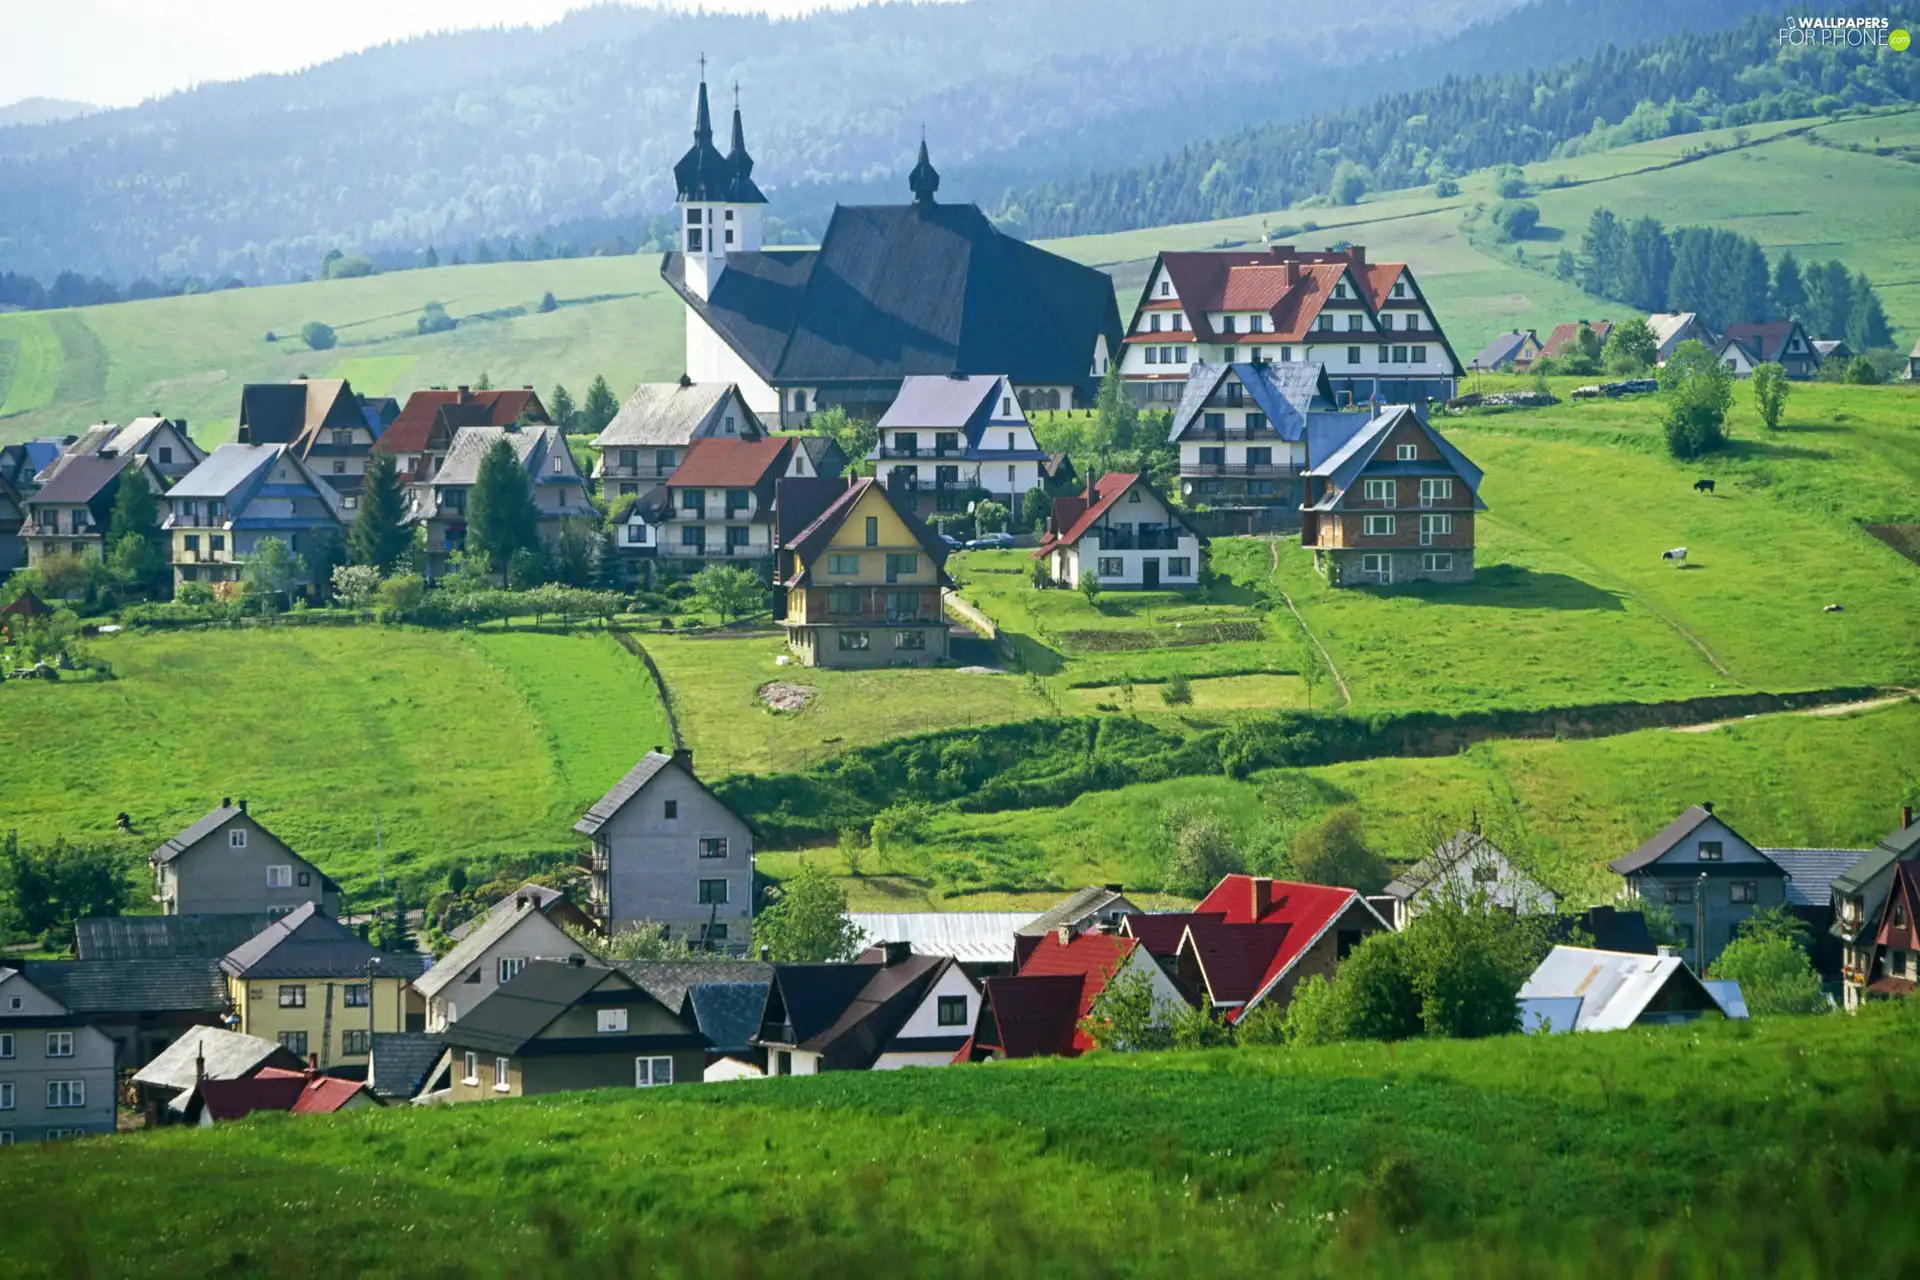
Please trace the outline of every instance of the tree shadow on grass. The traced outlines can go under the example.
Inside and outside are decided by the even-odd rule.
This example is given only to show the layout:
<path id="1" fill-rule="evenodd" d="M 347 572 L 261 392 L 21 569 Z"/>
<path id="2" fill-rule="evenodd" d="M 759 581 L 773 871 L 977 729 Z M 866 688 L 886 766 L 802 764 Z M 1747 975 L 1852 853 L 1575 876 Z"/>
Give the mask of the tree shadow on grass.
<path id="1" fill-rule="evenodd" d="M 1478 569 L 1471 584 L 1420 582 L 1393 589 L 1398 593 L 1421 597 L 1437 603 L 1522 610 L 1584 611 L 1622 612 L 1626 608 L 1621 594 L 1591 584 L 1567 574 L 1536 571 L 1522 566 L 1503 563 Z"/>
<path id="2" fill-rule="evenodd" d="M 1828 450 L 1809 448 L 1798 445 L 1778 443 L 1771 440 L 1759 440 L 1739 438 L 1729 440 L 1721 452 L 1723 456 L 1738 460 L 1829 460 L 1833 456 Z"/>

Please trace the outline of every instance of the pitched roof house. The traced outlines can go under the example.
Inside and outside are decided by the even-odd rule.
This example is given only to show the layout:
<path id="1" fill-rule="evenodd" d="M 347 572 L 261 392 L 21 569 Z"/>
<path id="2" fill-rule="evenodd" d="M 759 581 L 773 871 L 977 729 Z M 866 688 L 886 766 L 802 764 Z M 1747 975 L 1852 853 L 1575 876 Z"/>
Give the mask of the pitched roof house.
<path id="1" fill-rule="evenodd" d="M 1232 874 L 1225 877 L 1192 911 L 1175 957 L 1177 974 L 1188 989 L 1205 993 L 1210 1008 L 1236 1023 L 1265 1003 L 1285 1008 L 1299 982 L 1312 975 L 1331 977 L 1337 965 L 1366 935 L 1389 927 L 1358 892 L 1351 889 Z"/>
<path id="2" fill-rule="evenodd" d="M 1656 342 L 1656 365 L 1664 365 L 1682 343 L 1691 340 L 1700 342 L 1711 351 L 1716 346 L 1716 337 L 1695 312 L 1681 313 L 1655 313 L 1646 317 L 1646 322 Z"/>
<path id="3" fill-rule="evenodd" d="M 245 798 L 236 803 L 228 796 L 214 809 L 156 848 L 148 857 L 156 878 L 156 896 L 166 916 L 222 915 L 284 915 L 303 903 L 318 903 L 331 914 L 339 912 L 340 888 L 313 864 L 297 854 L 249 813 Z"/>
<path id="4" fill-rule="evenodd" d="M 523 422 L 539 425 L 552 424 L 547 410 L 532 387 L 478 390 L 463 386 L 452 389 L 436 388 L 414 391 L 392 422 L 381 431 L 372 452 L 393 455 L 402 484 L 430 478 L 450 452 L 454 435 L 461 427 L 478 426 L 508 427 Z"/>
<path id="5" fill-rule="evenodd" d="M 1818 370 L 1819 356 L 1805 330 L 1796 320 L 1783 319 L 1763 322 L 1741 322 L 1727 325 L 1723 335 L 1740 343 L 1757 361 L 1780 364 L 1791 378 L 1811 378 Z"/>
<path id="6" fill-rule="evenodd" d="M 113 1132 L 116 1124 L 115 1047 L 107 1037 L 22 970 L 0 963 L 0 1146 Z"/>
<path id="7" fill-rule="evenodd" d="M 1032 918 L 1025 912 L 953 911 L 947 912 L 850 912 L 848 918 L 862 936 L 862 945 L 870 947 L 890 942 L 904 942 L 920 954 L 949 956 L 960 962 L 972 977 L 1015 971 L 1015 931 Z"/>
<path id="8" fill-rule="evenodd" d="M 346 379 L 302 378 L 286 383 L 244 385 L 236 442 L 245 445 L 284 444 L 344 498 L 356 498 L 364 483 L 366 463 L 375 442 L 374 422 Z"/>
<path id="9" fill-rule="evenodd" d="M 513 978 L 533 960 L 567 961 L 577 956 L 590 966 L 599 964 L 540 907 L 534 895 L 518 891 L 505 897 L 413 984 L 416 991 L 426 1000 L 426 1032 L 437 1034 Z"/>
<path id="10" fill-rule="evenodd" d="M 775 587 L 785 591 L 782 615 L 790 648 L 806 665 L 844 668 L 933 664 L 949 656 L 949 633 L 941 594 L 953 584 L 946 572 L 947 548 L 892 490 L 869 476 L 845 482 L 832 480 L 784 480 L 778 488 L 780 508 L 775 533 L 781 550 L 775 568 Z"/>
<path id="11" fill-rule="evenodd" d="M 1030 406 L 1036 396 L 1049 407 L 1088 402 L 1122 331 L 1109 277 L 1000 232 L 977 206 L 936 203 L 939 180 L 924 147 L 908 182 L 915 201 L 901 206 L 836 207 L 817 249 L 765 249 L 759 236 L 766 198 L 735 176 L 752 168 L 742 139 L 728 158 L 715 151 L 703 82 L 695 113 L 695 145 L 675 168 L 682 245 L 662 259 L 662 277 L 687 307 L 686 371 L 697 382 L 737 382 L 749 406 L 771 426 L 803 425 L 815 411 L 841 405 L 856 416 L 875 417 L 911 374 L 1007 374 Z"/>
<path id="12" fill-rule="evenodd" d="M 1899 825 L 1874 848 L 1864 852 L 1830 882 L 1833 918 L 1828 932 L 1842 944 L 1841 966 L 1846 1008 L 1856 1009 L 1877 969 L 1878 947 L 1874 937 L 1898 863 L 1910 859 L 1920 859 L 1920 827 L 1910 806 L 1901 808 Z"/>
<path id="13" fill-rule="evenodd" d="M 222 444 L 163 496 L 162 533 L 167 536 L 176 585 L 191 581 L 236 582 L 264 539 L 276 538 L 308 565 L 296 581 L 310 584 L 324 561 L 323 546 L 340 537 L 353 516 L 343 497 L 287 445 Z"/>
<path id="14" fill-rule="evenodd" d="M 754 437 L 703 437 L 692 442 L 664 487 L 664 502 L 635 505 L 636 518 L 648 521 L 656 556 L 699 562 L 711 560 L 769 561 L 776 553 L 775 513 L 777 484 L 785 477 L 812 478 L 811 457 L 797 445 L 796 437 L 759 435 Z"/>
<path id="15" fill-rule="evenodd" d="M 1920 861 L 1908 860 L 1896 863 L 1873 941 L 1878 955 L 1878 962 L 1866 985 L 1866 994 L 1870 997 L 1911 996 L 1920 977 Z"/>
<path id="16" fill-rule="evenodd" d="M 755 440 L 766 435 L 763 425 L 746 403 L 736 382 L 696 383 L 685 377 L 676 382 L 640 384 L 590 445 L 598 455 L 592 474 L 609 498 L 640 493 L 671 478 L 693 441 L 710 437 Z"/>
<path id="17" fill-rule="evenodd" d="M 1435 847 L 1428 856 L 1404 871 L 1385 887 L 1384 894 L 1393 900 L 1394 913 L 1390 922 L 1396 930 L 1404 929 L 1425 907 L 1450 895 L 1462 901 L 1482 900 L 1488 906 L 1525 915 L 1552 914 L 1557 906 L 1557 896 L 1511 862 L 1503 852 L 1477 832 L 1459 831 Z"/>
<path id="18" fill-rule="evenodd" d="M 523 899 L 563 929 L 569 926 L 581 929 L 592 929 L 594 925 L 591 917 L 571 900 L 565 892 L 530 881 L 523 884 L 512 893 L 504 896 L 484 913 L 451 929 L 448 936 L 455 942 L 462 940 L 491 915 L 512 915 L 521 910 Z"/>
<path id="19" fill-rule="evenodd" d="M 61 437 L 44 437 L 22 442 L 0 445 L 0 478 L 14 486 L 23 496 L 28 495 L 38 487 L 37 476 L 59 458 L 66 447 L 75 441 L 76 436 L 69 435 Z"/>
<path id="20" fill-rule="evenodd" d="M 909 1066 L 939 1066 L 950 1062 L 966 1042 L 978 1012 L 979 989 L 952 957 L 915 955 L 908 944 L 897 942 L 864 951 L 852 963 L 775 965 L 756 1045 L 768 1051 L 768 1075 L 806 1075 L 839 1070 L 881 1070 Z"/>
<path id="21" fill-rule="evenodd" d="M 75 954 L 79 960 L 164 960 L 185 958 L 218 959 L 265 929 L 273 917 L 260 913 L 244 914 L 151 915 L 82 918 L 75 922 Z"/>
<path id="22" fill-rule="evenodd" d="M 970 1041 L 955 1060 L 966 1061 L 1043 1056 L 1076 1057 L 1096 1046 L 1083 1025 L 1106 990 L 1125 975 L 1141 975 L 1149 984 L 1158 1016 L 1163 1019 L 1189 1002 L 1139 940 L 1099 929 L 1075 934 L 1066 925 L 1032 940 L 1016 976 L 986 979 L 981 1012 Z"/>
<path id="23" fill-rule="evenodd" d="M 1541 352 L 1541 344 L 1535 330 L 1510 330 L 1490 340 L 1468 364 L 1468 369 L 1478 371 L 1502 370 L 1523 373 Z"/>
<path id="24" fill-rule="evenodd" d="M 965 510 L 968 491 L 981 488 L 1009 507 L 1014 525 L 1031 523 L 1034 514 L 1023 510 L 1026 493 L 1040 485 L 1048 457 L 1035 440 L 1020 394 L 1010 378 L 998 374 L 946 375 L 905 377 L 898 393 L 879 420 L 876 444 L 867 457 L 897 503 L 917 514 Z"/>
<path id="25" fill-rule="evenodd" d="M 465 548 L 468 501 L 487 453 L 504 439 L 525 471 L 530 486 L 541 538 L 551 545 L 567 520 L 591 519 L 594 508 L 560 427 L 536 424 L 525 426 L 464 426 L 454 432 L 446 458 L 432 475 L 414 484 L 410 519 L 425 525 L 428 577 L 437 577 L 448 571 L 451 555 Z"/>
<path id="26" fill-rule="evenodd" d="M 1467 583 L 1474 575 L 1475 515 L 1487 508 L 1478 494 L 1483 472 L 1409 405 L 1385 409 L 1343 445 L 1305 472 L 1305 500 L 1302 510 L 1302 545 L 1313 549 L 1315 566 L 1335 585 L 1388 584 L 1418 580 Z"/>
<path id="27" fill-rule="evenodd" d="M 446 1050 L 441 1036 L 423 1032 L 380 1032 L 373 1035 L 367 1082 L 369 1088 L 384 1101 L 407 1101 L 435 1090 L 445 1074 Z"/>
<path id="28" fill-rule="evenodd" d="M 206 1082 L 247 1079 L 267 1068 L 301 1072 L 307 1065 L 304 1059 L 286 1047 L 259 1037 L 208 1026 L 191 1028 L 131 1077 L 140 1106 L 150 1125 L 182 1122 L 186 1119 L 185 1108 L 196 1088 Z"/>
<path id="29" fill-rule="evenodd" d="M 1606 1031 L 1689 1022 L 1708 1015 L 1729 1016 L 1719 999 L 1676 954 L 1653 956 L 1556 945 L 1526 981 L 1519 993 L 1521 1031 Z"/>
<path id="30" fill-rule="evenodd" d="M 26 559 L 26 546 L 19 533 L 25 522 L 24 500 L 19 490 L 4 474 L 0 472 L 0 580 L 23 565 Z"/>
<path id="31" fill-rule="evenodd" d="M 463 1102 L 606 1087 L 649 1087 L 701 1081 L 709 1042 L 671 1009 L 619 970 L 538 959 L 448 1027 L 444 1036 L 454 1062 L 448 1101 Z"/>
<path id="32" fill-rule="evenodd" d="M 138 479 L 158 494 L 165 492 L 165 480 L 144 457 L 129 455 L 88 455 L 63 459 L 52 476 L 23 500 L 24 521 L 18 532 L 26 547 L 29 566 L 36 566 L 55 554 L 103 556 L 105 537 L 120 484 Z"/>
<path id="33" fill-rule="evenodd" d="M 141 957 L 20 962 L 19 967 L 35 984 L 112 1041 L 119 1066 L 141 1068 L 189 1029 L 216 1024 L 231 1011 L 230 993 L 218 957 L 178 956 L 161 958 Z"/>
<path id="34" fill-rule="evenodd" d="M 1260 514 L 1259 529 L 1293 524 L 1302 498 L 1301 474 L 1313 459 L 1325 454 L 1329 437 L 1347 438 L 1367 421 L 1366 413 L 1339 409 L 1326 366 L 1318 362 L 1218 364 L 1202 361 L 1193 365 L 1170 424 L 1169 441 L 1179 449 L 1181 491 L 1187 498 L 1216 508 L 1246 506 Z"/>
<path id="35" fill-rule="evenodd" d="M 1747 377 L 1765 361 L 1753 343 L 1728 333 L 1723 335 L 1713 349 L 1717 359 L 1737 377 Z"/>
<path id="36" fill-rule="evenodd" d="M 43 470 L 38 482 L 45 483 L 68 458 L 87 456 L 134 456 L 146 459 L 169 484 L 191 471 L 207 454 L 188 435 L 185 420 L 171 420 L 155 415 L 136 419 L 125 427 L 108 423 L 97 424 L 63 447 L 59 456 Z"/>
<path id="37" fill-rule="evenodd" d="M 386 1104 L 368 1085 L 360 1081 L 325 1075 L 311 1069 L 296 1070 L 267 1066 L 248 1077 L 226 1080 L 202 1079 L 176 1105 L 186 1122 L 203 1127 L 239 1119 L 258 1111 L 306 1115 L 329 1114 Z"/>
<path id="38" fill-rule="evenodd" d="M 1047 531 L 1031 558 L 1044 562 L 1054 583 L 1077 588 L 1083 574 L 1095 574 L 1102 589 L 1179 589 L 1198 585 L 1202 549 L 1209 540 L 1198 532 L 1184 511 L 1170 503 L 1142 474 L 1114 473 L 1098 477 L 1081 496 L 1054 499 Z"/>
<path id="39" fill-rule="evenodd" d="M 1593 323 L 1583 319 L 1573 322 L 1563 322 L 1556 325 L 1542 346 L 1539 358 L 1559 359 L 1580 354 L 1581 350 L 1579 339 L 1582 331 L 1590 329 L 1600 343 L 1604 344 L 1615 323 L 1605 319 Z"/>
<path id="40" fill-rule="evenodd" d="M 1161 252 L 1149 272 L 1124 340 L 1121 369 L 1137 399 L 1174 402 L 1194 363 L 1319 362 L 1327 367 L 1335 396 L 1345 404 L 1449 398 L 1464 371 L 1407 264 L 1369 262 L 1363 245 L 1316 253 L 1278 244 L 1261 249 Z"/>

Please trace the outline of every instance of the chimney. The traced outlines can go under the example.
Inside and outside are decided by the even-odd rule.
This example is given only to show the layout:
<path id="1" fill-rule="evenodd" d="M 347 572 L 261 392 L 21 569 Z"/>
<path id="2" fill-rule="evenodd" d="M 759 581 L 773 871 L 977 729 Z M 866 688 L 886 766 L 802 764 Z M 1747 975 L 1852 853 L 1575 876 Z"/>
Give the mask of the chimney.
<path id="1" fill-rule="evenodd" d="M 233 801 L 231 797 L 223 797 L 221 801 L 221 808 L 225 809 L 229 809 L 233 807 Z"/>
<path id="2" fill-rule="evenodd" d="M 462 404 L 469 403 L 472 399 L 470 386 L 466 385 L 457 386 L 458 402 Z"/>
<path id="3" fill-rule="evenodd" d="M 1705 813 L 1710 816 L 1714 814 L 1714 803 L 1710 801 L 1702 803 L 1702 807 Z"/>
<path id="4" fill-rule="evenodd" d="M 205 1080 L 204 1041 L 196 1044 L 195 1070 L 194 1075 L 196 1088 Z"/>
<path id="5" fill-rule="evenodd" d="M 529 896 L 522 894 L 516 898 L 516 911 L 524 911 L 530 906 L 531 900 Z"/>
<path id="6" fill-rule="evenodd" d="M 766 963 L 770 961 L 770 946 L 764 944 L 760 947 L 759 958 L 762 963 Z"/>
<path id="7" fill-rule="evenodd" d="M 1290 258 L 1295 252 L 1295 246 L 1291 244 L 1275 244 L 1269 246 L 1269 254 L 1276 258 Z"/>
<path id="8" fill-rule="evenodd" d="M 1290 289 L 1298 282 L 1298 262 L 1288 258 L 1283 264 L 1283 277 L 1286 287 Z"/>
<path id="9" fill-rule="evenodd" d="M 1657 947 L 1657 954 L 1663 958 L 1670 958 L 1678 956 L 1679 952 L 1676 947 L 1669 945 L 1661 945 Z"/>
<path id="10" fill-rule="evenodd" d="M 1914 823 L 1914 811 L 1912 806 L 1903 806 L 1901 810 L 1901 830 L 1911 827 Z"/>
<path id="11" fill-rule="evenodd" d="M 1257 921 L 1273 904 L 1272 896 L 1273 880 L 1268 877 L 1249 877 L 1251 889 L 1251 902 L 1253 918 Z"/>
<path id="12" fill-rule="evenodd" d="M 1059 925 L 1054 930 L 1058 943 L 1063 946 L 1068 945 L 1074 936 L 1072 927 L 1068 925 Z"/>
<path id="13" fill-rule="evenodd" d="M 247 810 L 248 801 L 244 797 L 239 799 L 238 806 L 240 813 L 245 814 Z"/>
<path id="14" fill-rule="evenodd" d="M 682 746 L 676 746 L 672 753 L 672 762 L 692 776 L 693 773 L 693 754 L 690 748 Z"/>
<path id="15" fill-rule="evenodd" d="M 884 963 L 888 968 L 905 962 L 912 957 L 911 943 L 906 941 L 887 941 L 883 944 Z"/>
<path id="16" fill-rule="evenodd" d="M 584 968 L 586 962 L 584 956 L 577 953 L 567 955 L 566 962 L 569 966 L 579 968 Z"/>
<path id="17" fill-rule="evenodd" d="M 680 376 L 678 382 L 682 389 L 693 387 L 693 382 L 688 373 L 683 372 Z"/>
<path id="18" fill-rule="evenodd" d="M 307 1070 L 311 1073 L 317 1073 L 319 1069 L 318 1064 L 318 1057 L 317 1053 L 309 1053 L 307 1065 Z"/>
<path id="19" fill-rule="evenodd" d="M 1364 270 L 1367 265 L 1365 246 L 1352 245 L 1347 248 L 1347 256 L 1351 265 L 1356 269 Z"/>

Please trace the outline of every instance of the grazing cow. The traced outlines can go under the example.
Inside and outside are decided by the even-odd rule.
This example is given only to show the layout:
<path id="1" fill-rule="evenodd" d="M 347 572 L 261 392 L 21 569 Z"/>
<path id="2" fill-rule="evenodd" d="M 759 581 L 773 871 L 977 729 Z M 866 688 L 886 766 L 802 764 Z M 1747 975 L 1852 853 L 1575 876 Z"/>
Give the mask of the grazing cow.
<path id="1" fill-rule="evenodd" d="M 1704 478 L 1695 481 L 1693 487 L 1696 492 L 1711 494 L 1715 492 L 1715 481 L 1712 479 Z"/>
<path id="2" fill-rule="evenodd" d="M 1831 613 L 1835 613 L 1843 611 L 1843 605 L 1836 603 L 1825 605 L 1822 612 Z"/>
<path id="3" fill-rule="evenodd" d="M 1663 552 L 1662 560 L 1674 562 L 1679 567 L 1684 567 L 1687 555 L 1687 548 L 1679 547 Z"/>

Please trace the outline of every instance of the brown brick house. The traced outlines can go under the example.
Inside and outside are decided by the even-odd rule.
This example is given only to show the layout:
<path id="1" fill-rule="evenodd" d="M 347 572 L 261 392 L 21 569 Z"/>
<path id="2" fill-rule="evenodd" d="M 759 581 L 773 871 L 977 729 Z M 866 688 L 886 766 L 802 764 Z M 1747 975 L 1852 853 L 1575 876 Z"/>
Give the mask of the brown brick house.
<path id="1" fill-rule="evenodd" d="M 1306 497 L 1302 509 L 1302 545 L 1313 550 L 1316 568 L 1327 574 L 1331 585 L 1388 584 L 1422 579 L 1453 582 L 1472 581 L 1475 513 L 1487 509 L 1477 494 L 1483 473 L 1410 406 L 1391 406 L 1325 460 L 1313 460 L 1305 476 Z"/>

